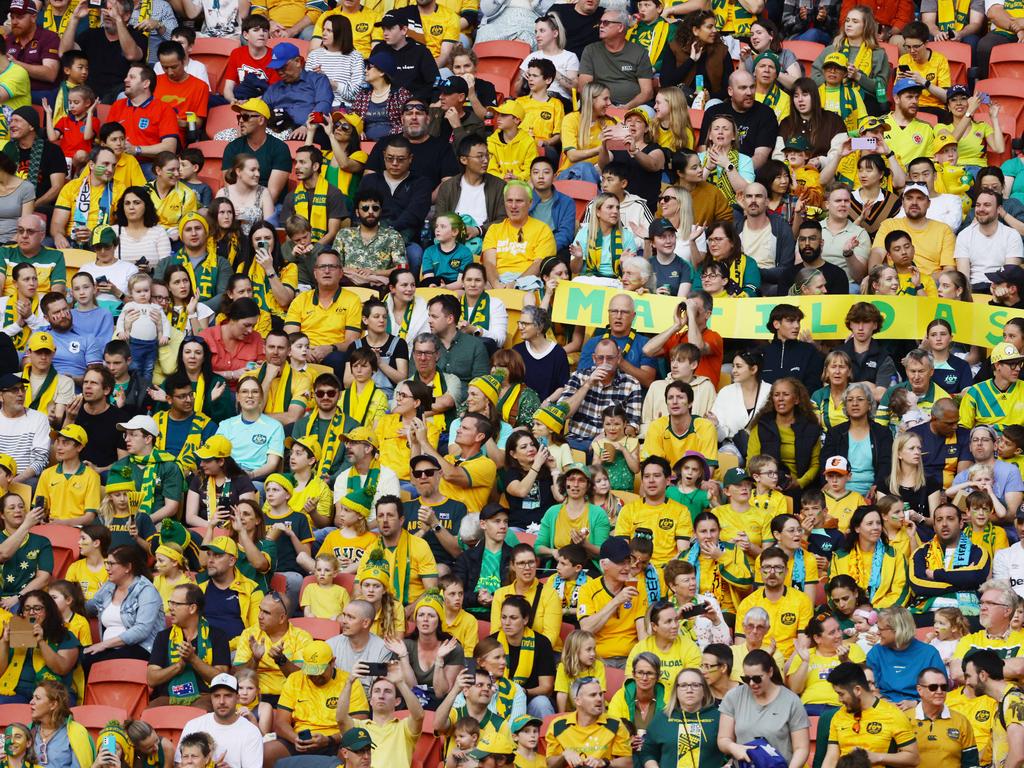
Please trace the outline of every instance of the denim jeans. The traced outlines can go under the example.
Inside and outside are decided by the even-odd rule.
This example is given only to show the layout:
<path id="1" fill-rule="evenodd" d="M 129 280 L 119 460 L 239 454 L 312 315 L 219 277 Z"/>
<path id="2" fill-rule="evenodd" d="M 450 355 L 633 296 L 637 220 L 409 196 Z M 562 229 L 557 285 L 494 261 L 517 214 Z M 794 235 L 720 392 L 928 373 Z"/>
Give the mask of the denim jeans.
<path id="1" fill-rule="evenodd" d="M 129 344 L 132 360 L 131 368 L 138 373 L 143 384 L 148 386 L 151 382 L 158 349 L 158 341 L 154 339 L 148 340 L 136 339 L 129 337 Z"/>
<path id="2" fill-rule="evenodd" d="M 826 46 L 832 43 L 832 39 L 827 33 L 820 29 L 816 28 L 810 28 L 802 33 L 794 36 L 790 39 L 815 42 Z"/>
<path id="3" fill-rule="evenodd" d="M 597 165 L 589 162 L 584 161 L 573 164 L 557 175 L 558 180 L 581 180 L 599 184 L 601 179 L 600 171 Z"/>

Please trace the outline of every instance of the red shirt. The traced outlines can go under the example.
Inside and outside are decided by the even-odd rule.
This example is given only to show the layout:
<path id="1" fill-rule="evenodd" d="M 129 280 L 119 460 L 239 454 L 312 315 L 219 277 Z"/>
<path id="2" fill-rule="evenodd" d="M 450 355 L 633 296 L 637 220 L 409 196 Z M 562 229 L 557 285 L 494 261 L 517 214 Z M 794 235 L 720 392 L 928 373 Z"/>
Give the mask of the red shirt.
<path id="1" fill-rule="evenodd" d="M 119 99 L 112 106 L 107 119 L 108 123 L 115 122 L 120 123 L 125 129 L 127 141 L 136 146 L 150 146 L 158 143 L 167 137 L 178 138 L 178 126 L 174 110 L 165 103 L 151 97 L 138 107 L 125 98 Z"/>
<path id="2" fill-rule="evenodd" d="M 204 329 L 200 334 L 210 347 L 212 367 L 215 373 L 223 375 L 225 371 L 236 371 L 246 367 L 250 363 L 262 363 L 265 358 L 264 345 L 264 339 L 254 330 L 237 344 L 234 353 L 229 352 L 224 344 L 221 333 L 222 326 L 214 326 Z M 237 388 L 237 381 L 230 382 L 232 389 Z"/>
<path id="3" fill-rule="evenodd" d="M 886 0 L 872 0 L 868 3 L 861 0 L 842 0 L 839 23 L 841 28 L 849 11 L 859 5 L 866 5 L 871 9 L 878 24 L 893 27 L 898 31 L 914 18 L 914 3 L 910 0 L 896 0 L 896 2 L 886 2 Z"/>
<path id="4" fill-rule="evenodd" d="M 178 118 L 184 119 L 189 111 L 201 118 L 205 119 L 208 113 L 208 105 L 210 90 L 204 81 L 190 74 L 183 82 L 177 83 L 169 79 L 165 73 L 157 76 L 154 98 L 170 106 Z M 181 141 L 185 142 L 185 129 L 178 123 L 178 133 Z"/>
<path id="5" fill-rule="evenodd" d="M 75 120 L 69 113 L 64 116 L 53 127 L 62 135 L 59 144 L 65 156 L 71 159 L 77 151 L 81 150 L 88 154 L 92 147 L 92 141 L 85 139 L 83 133 L 86 127 L 86 120 Z M 100 130 L 100 120 L 93 115 L 92 122 L 93 137 L 97 138 Z"/>
<path id="6" fill-rule="evenodd" d="M 271 69 L 268 65 L 272 58 L 272 52 L 269 48 L 263 57 L 256 59 L 252 57 L 247 46 L 242 46 L 233 50 L 230 55 L 224 73 L 224 79 L 232 81 L 237 84 L 243 81 L 248 74 L 253 74 L 271 84 L 277 82 L 279 78 L 277 70 Z"/>
<path id="7" fill-rule="evenodd" d="M 702 334 L 702 338 L 709 351 L 702 355 L 695 372 L 695 376 L 705 376 L 710 379 L 717 391 L 719 384 L 724 354 L 724 342 L 722 336 L 707 327 Z M 688 341 L 688 335 L 685 330 L 674 335 L 667 340 L 660 355 L 666 359 L 671 359 L 671 353 L 675 347 Z"/>
<path id="8" fill-rule="evenodd" d="M 49 59 L 60 61 L 59 48 L 60 38 L 56 33 L 38 26 L 30 39 L 23 44 L 18 43 L 12 35 L 7 35 L 5 39 L 9 58 L 23 64 L 40 65 Z M 49 90 L 54 88 L 54 83 L 41 81 L 31 77 L 31 89 L 36 90 Z"/>

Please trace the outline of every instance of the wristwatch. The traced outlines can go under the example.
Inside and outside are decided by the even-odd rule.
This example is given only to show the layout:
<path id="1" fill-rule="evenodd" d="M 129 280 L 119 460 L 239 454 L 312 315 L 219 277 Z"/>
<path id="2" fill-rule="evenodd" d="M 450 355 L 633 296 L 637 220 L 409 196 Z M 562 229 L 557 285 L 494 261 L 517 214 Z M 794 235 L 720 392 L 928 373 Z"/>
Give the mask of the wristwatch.
<path id="1" fill-rule="evenodd" d="M 727 171 L 731 171 L 730 172 L 735 170 L 735 166 L 731 163 L 726 166 Z"/>
<path id="2" fill-rule="evenodd" d="M 432 528 L 431 530 L 434 532 L 438 532 L 439 531 L 444 527 L 439 524 L 435 524 Z"/>

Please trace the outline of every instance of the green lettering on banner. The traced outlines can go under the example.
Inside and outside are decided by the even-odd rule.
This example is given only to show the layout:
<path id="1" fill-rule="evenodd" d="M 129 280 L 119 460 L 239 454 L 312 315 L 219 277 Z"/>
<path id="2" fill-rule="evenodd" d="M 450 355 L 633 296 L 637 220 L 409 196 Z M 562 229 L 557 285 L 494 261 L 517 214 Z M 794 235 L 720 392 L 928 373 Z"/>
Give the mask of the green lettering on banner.
<path id="1" fill-rule="evenodd" d="M 892 326 L 895 319 L 896 312 L 892 305 L 884 301 L 878 300 L 873 300 L 872 302 L 883 316 L 883 323 L 880 332 L 884 332 Z M 907 318 L 907 322 L 913 329 L 913 322 L 914 318 Z M 911 337 L 916 336 L 916 331 L 910 334 Z"/>
<path id="2" fill-rule="evenodd" d="M 957 332 L 957 324 L 954 309 L 949 303 L 939 302 L 936 306 L 935 316 L 934 319 L 942 319 L 949 323 L 951 327 L 951 332 L 954 336 Z"/>
<path id="3" fill-rule="evenodd" d="M 607 294 L 600 287 L 594 286 L 583 287 L 576 285 L 570 285 L 566 313 L 569 323 L 591 326 L 601 326 L 606 324 L 605 300 Z M 585 315 L 589 310 L 589 318 Z"/>
<path id="4" fill-rule="evenodd" d="M 989 316 L 989 329 L 985 336 L 990 346 L 994 346 L 1003 340 L 1003 327 L 1010 316 L 1006 310 L 998 310 L 993 312 Z"/>
<path id="5" fill-rule="evenodd" d="M 655 326 L 654 311 L 649 300 L 645 298 L 641 297 L 635 300 L 636 314 L 634 325 L 641 327 L 649 328 Z"/>
<path id="6" fill-rule="evenodd" d="M 833 323 L 825 323 L 822 316 L 823 305 L 819 303 L 815 303 L 811 308 L 811 330 L 812 334 L 829 333 L 834 333 L 838 330 L 838 326 Z"/>
<path id="7" fill-rule="evenodd" d="M 755 312 L 760 316 L 760 323 L 758 328 L 751 329 L 754 333 L 758 333 L 768 328 L 768 323 L 771 313 L 774 308 L 774 304 L 758 302 L 754 308 Z"/>

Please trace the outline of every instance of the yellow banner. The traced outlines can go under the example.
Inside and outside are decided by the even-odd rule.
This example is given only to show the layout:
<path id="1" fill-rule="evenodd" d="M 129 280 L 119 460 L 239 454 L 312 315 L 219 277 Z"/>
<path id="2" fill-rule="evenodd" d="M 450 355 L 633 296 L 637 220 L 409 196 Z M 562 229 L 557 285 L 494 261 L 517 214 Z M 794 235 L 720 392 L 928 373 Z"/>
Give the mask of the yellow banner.
<path id="1" fill-rule="evenodd" d="M 768 340 L 772 337 L 765 325 L 775 304 L 788 303 L 799 306 L 806 315 L 801 328 L 810 331 L 814 338 L 821 340 L 845 339 L 849 335 L 845 325 L 846 313 L 855 302 L 868 301 L 879 309 L 883 317 L 883 327 L 877 337 L 896 339 L 922 339 L 929 321 L 939 318 L 950 323 L 956 341 L 965 344 L 992 347 L 1002 339 L 1002 326 L 1012 317 L 1024 317 L 1024 311 L 1000 308 L 985 304 L 909 296 L 850 296 L 746 298 L 715 299 L 712 317 L 708 325 L 725 338 L 738 339 Z M 607 302 L 623 290 L 564 280 L 556 291 L 552 315 L 553 322 L 592 327 L 607 326 Z M 633 328 L 639 332 L 652 335 L 671 327 L 680 298 L 672 296 L 631 294 L 636 304 L 637 313 Z"/>

